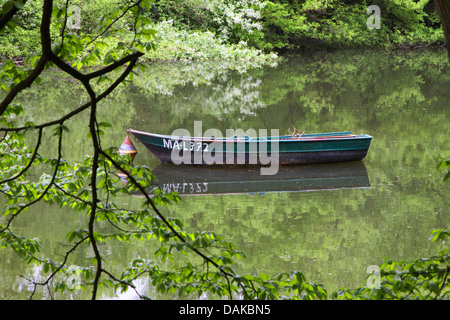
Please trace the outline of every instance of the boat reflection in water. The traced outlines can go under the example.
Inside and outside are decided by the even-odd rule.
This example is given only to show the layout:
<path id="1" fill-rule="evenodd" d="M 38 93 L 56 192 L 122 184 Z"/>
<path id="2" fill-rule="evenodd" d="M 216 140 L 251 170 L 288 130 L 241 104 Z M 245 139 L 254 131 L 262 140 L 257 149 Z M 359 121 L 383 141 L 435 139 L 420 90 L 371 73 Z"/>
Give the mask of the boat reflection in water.
<path id="1" fill-rule="evenodd" d="M 370 188 L 370 183 L 364 163 L 360 161 L 342 163 L 284 166 L 279 168 L 278 174 L 272 175 L 261 175 L 258 167 L 214 166 L 210 167 L 200 166 L 181 166 L 161 164 L 152 171 L 158 181 L 155 186 L 166 192 L 176 192 L 181 196 L 204 195 L 218 195 L 252 193 L 274 193 L 341 189 L 346 188 Z"/>

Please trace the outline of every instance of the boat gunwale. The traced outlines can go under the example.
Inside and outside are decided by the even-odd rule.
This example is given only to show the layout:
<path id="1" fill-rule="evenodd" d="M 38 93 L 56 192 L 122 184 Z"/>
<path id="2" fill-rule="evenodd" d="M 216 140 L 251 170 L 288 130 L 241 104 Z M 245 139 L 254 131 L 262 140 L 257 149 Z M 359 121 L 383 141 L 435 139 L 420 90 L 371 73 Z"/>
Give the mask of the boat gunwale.
<path id="1" fill-rule="evenodd" d="M 129 128 L 127 132 L 135 133 L 151 137 L 158 138 L 174 140 L 200 141 L 205 142 L 253 142 L 265 141 L 278 142 L 312 142 L 325 141 L 348 140 L 355 140 L 372 139 L 372 136 L 365 134 L 347 136 L 352 133 L 348 131 L 340 132 L 321 133 L 315 134 L 309 134 L 308 133 L 309 137 L 299 137 L 283 139 L 280 137 L 290 137 L 287 135 L 270 137 L 266 138 L 246 138 L 219 137 L 212 139 L 209 137 L 198 137 L 176 136 L 167 135 L 152 133 L 136 130 Z M 341 135 L 341 137 L 335 137 Z M 274 139 L 271 138 L 278 138 Z"/>

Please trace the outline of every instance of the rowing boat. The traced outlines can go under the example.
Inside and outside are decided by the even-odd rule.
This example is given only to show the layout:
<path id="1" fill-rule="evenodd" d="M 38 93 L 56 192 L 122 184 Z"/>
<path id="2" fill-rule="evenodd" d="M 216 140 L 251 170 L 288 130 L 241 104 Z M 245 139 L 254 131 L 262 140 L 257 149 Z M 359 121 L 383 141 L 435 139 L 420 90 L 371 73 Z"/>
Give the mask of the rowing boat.
<path id="1" fill-rule="evenodd" d="M 340 132 L 309 134 L 262 137 L 239 136 L 225 137 L 197 137 L 166 135 L 145 132 L 132 129 L 128 129 L 126 134 L 130 133 L 159 159 L 162 163 L 192 165 L 254 164 L 259 165 L 266 165 L 274 162 L 281 165 L 294 164 L 330 163 L 363 160 L 366 156 L 373 136 L 365 134 L 356 135 L 349 132 Z"/>
<path id="2" fill-rule="evenodd" d="M 341 132 L 310 134 L 263 137 L 236 136 L 224 138 L 214 137 L 195 137 L 164 135 L 129 129 L 126 133 L 131 133 L 163 163 L 193 165 L 251 164 L 264 165 L 271 163 L 277 163 L 282 165 L 291 164 L 302 164 L 327 163 L 363 160 L 366 156 L 372 139 L 371 135 L 363 134 L 356 135 L 349 132 Z"/>

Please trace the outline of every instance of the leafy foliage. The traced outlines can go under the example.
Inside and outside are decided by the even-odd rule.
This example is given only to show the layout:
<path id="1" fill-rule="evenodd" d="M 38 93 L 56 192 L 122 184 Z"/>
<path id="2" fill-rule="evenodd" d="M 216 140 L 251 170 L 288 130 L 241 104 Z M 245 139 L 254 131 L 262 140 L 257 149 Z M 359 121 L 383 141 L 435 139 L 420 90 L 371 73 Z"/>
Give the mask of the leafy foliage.
<path id="1" fill-rule="evenodd" d="M 247 299 L 327 299 L 327 292 L 323 285 L 308 283 L 301 272 L 282 273 L 273 277 L 263 274 L 237 274 L 232 267 L 234 263 L 245 256 L 230 243 L 211 232 L 192 232 L 185 229 L 181 220 L 164 216 L 158 208 L 176 203 L 179 199 L 177 195 L 154 188 L 152 196 L 147 192 L 155 178 L 146 166 L 132 166 L 128 157 L 117 154 L 115 148 L 103 148 L 101 136 L 111 125 L 98 119 L 97 104 L 128 77 L 145 50 L 154 50 L 155 31 L 147 27 L 149 19 L 140 12 L 152 9 L 151 1 L 119 2 L 114 7 L 92 4 L 92 8 L 106 10 L 101 18 L 78 34 L 66 28 L 69 9 L 67 1 L 55 6 L 51 0 L 43 0 L 42 15 L 33 15 L 33 19 L 40 19 L 40 39 L 38 51 L 26 57 L 24 66 L 19 67 L 10 61 L 2 64 L 1 86 L 7 93 L 0 107 L 2 137 L 0 141 L 0 192 L 5 199 L 0 227 L 0 247 L 13 249 L 25 262 L 42 266 L 46 276 L 45 280 L 29 279 L 35 289 L 41 285 L 51 292 L 92 288 L 92 298 L 96 299 L 98 287 L 102 285 L 120 289 L 133 288 L 141 298 L 147 298 L 146 294 L 137 291 L 132 281 L 147 275 L 159 292 L 198 296 L 206 293 L 220 297 Z M 439 299 L 448 298 L 448 253 L 444 252 L 437 257 L 409 262 L 388 261 L 382 265 L 382 289 L 373 294 L 365 288 L 338 291 L 331 298 Z M 82 85 L 88 97 L 88 102 L 50 122 L 34 123 L 27 118 L 26 107 L 12 103 L 20 92 L 37 83 L 39 75 L 49 67 L 59 68 Z M 15 220 L 28 212 L 33 205 L 40 201 L 86 213 L 88 220 L 83 227 L 69 231 L 66 236 L 68 249 L 63 257 L 53 258 L 42 256 L 42 241 L 15 233 Z M 260 19 L 255 8 L 261 9 L 258 1 L 245 1 L 240 4 L 230 1 L 226 7 L 214 2 L 212 13 L 219 14 L 233 6 L 236 10 L 225 21 L 211 20 L 221 26 L 229 41 L 247 40 L 256 42 L 261 39 L 258 24 L 252 24 L 253 18 Z M 97 244 L 114 240 L 126 243 L 132 240 L 156 242 L 156 249 L 146 257 L 134 259 L 120 275 L 115 275 L 105 267 Z M 63 145 L 69 143 L 64 137 L 71 130 L 69 120 L 84 113 L 88 118 L 87 136 L 91 142 L 92 153 L 79 162 L 70 163 L 64 159 Z M 83 266 L 70 265 L 70 259 L 82 245 L 89 246 L 95 254 L 91 264 Z M 129 195 L 136 191 L 143 196 L 140 210 L 123 209 L 115 199 L 121 195 Z M 333 1 L 322 1 L 320 7 L 307 0 L 301 8 L 310 12 L 338 9 Z M 93 78 L 100 84 L 105 81 L 110 84 L 99 95 L 90 82 Z M 447 230 L 434 231 L 433 240 L 442 240 L 449 235 Z M 100 222 L 107 222 L 115 232 L 100 232 L 97 227 Z M 45 143 L 53 147 L 51 156 L 41 153 Z M 8 2 L 3 5 L 3 17 L 14 8 Z M 109 79 L 114 70 L 122 71 L 115 80 Z M 29 148 L 27 140 L 35 137 L 34 148 Z M 24 1 L 15 1 L 21 14 Z M 15 22 L 9 19 L 6 24 L 13 29 Z M 54 280 L 58 281 L 53 288 L 48 284 Z M 33 170 L 46 173 L 35 176 Z M 286 46 L 285 39 L 277 45 Z M 125 31 L 131 29 L 132 37 Z M 280 18 L 273 23 L 282 23 Z"/>
<path id="2" fill-rule="evenodd" d="M 142 166 L 132 167 L 129 163 L 129 158 L 116 153 L 115 148 L 105 150 L 99 158 L 96 189 L 103 194 L 105 200 L 97 204 L 96 221 L 106 221 L 118 231 L 110 234 L 94 233 L 93 239 L 97 242 L 116 240 L 128 243 L 132 238 L 143 241 L 156 240 L 160 245 L 154 253 L 154 260 L 139 258 L 132 261 L 130 267 L 123 271 L 120 277 L 116 277 L 104 270 L 108 276 L 101 283 L 106 286 L 111 286 L 124 290 L 134 286 L 132 282 L 142 275 L 148 275 L 156 289 L 162 293 L 176 293 L 180 296 L 189 295 L 200 295 L 206 292 L 221 297 L 253 299 L 268 299 L 297 298 L 301 299 L 326 298 L 326 291 L 322 286 L 307 283 L 301 273 L 281 274 L 273 279 L 264 274 L 260 275 L 236 275 L 231 267 L 235 260 L 244 257 L 243 253 L 236 250 L 232 244 L 209 232 L 188 232 L 184 230 L 182 221 L 176 218 L 165 220 L 153 213 L 147 200 L 143 200 L 143 207 L 140 211 L 120 208 L 112 200 L 120 194 L 128 195 L 150 187 L 154 177 L 148 169 Z M 10 170 L 1 170 L 2 193 L 7 199 L 2 215 L 7 218 L 7 223 L 1 226 L 1 248 L 9 247 L 18 253 L 25 262 L 42 265 L 49 278 L 43 283 L 33 282 L 35 286 L 47 283 L 56 273 L 60 273 L 55 291 L 73 290 L 81 288 L 88 289 L 95 273 L 92 267 L 75 267 L 66 263 L 70 254 L 83 243 L 90 243 L 89 228 L 71 230 L 66 237 L 72 245 L 62 263 L 54 260 L 38 256 L 42 246 L 39 239 L 29 239 L 17 235 L 12 231 L 13 219 L 39 200 L 62 207 L 67 207 L 80 211 L 89 211 L 92 205 L 93 191 L 89 184 L 92 168 L 93 157 L 86 157 L 82 162 L 71 165 L 62 160 L 59 153 L 58 158 L 46 158 L 27 148 L 21 134 L 13 133 L 4 137 L 0 146 L 2 150 L 1 166 Z M 30 163 L 31 158 L 35 165 L 48 164 L 54 171 L 53 175 L 43 174 L 35 183 L 26 179 L 30 174 L 23 169 Z M 176 194 L 166 194 L 157 188 L 151 201 L 157 205 L 169 205 L 177 202 L 179 198 Z M 169 269 L 162 267 L 165 261 L 176 265 L 178 255 L 191 255 L 192 261 L 180 266 L 174 266 Z M 124 182 L 124 175 L 116 167 L 118 163 L 139 184 Z M 60 126 L 56 128 L 53 138 L 59 141 L 61 147 L 64 129 Z M 194 252 L 209 251 L 209 256 L 192 257 Z M 73 279 L 82 279 L 74 284 Z M 145 294 L 139 293 L 142 298 L 146 298 Z M 177 237 L 186 240 L 180 242 Z"/>
<path id="3" fill-rule="evenodd" d="M 339 299 L 402 300 L 445 300 L 449 299 L 450 293 L 450 286 L 448 282 L 448 277 L 450 273 L 450 257 L 447 249 L 435 256 L 419 259 L 412 261 L 395 261 L 388 258 L 380 267 L 380 274 L 381 278 L 379 286 L 374 288 L 364 287 L 358 288 L 354 290 L 337 290 L 331 297 L 335 299 Z M 438 229 L 433 231 L 430 240 L 437 241 L 445 241 L 449 234 L 449 230 Z"/>
<path id="4" fill-rule="evenodd" d="M 197 31 L 182 29 L 176 26 L 173 21 L 165 21 L 155 25 L 154 28 L 157 32 L 157 38 L 155 42 L 157 50 L 147 53 L 145 58 L 158 61 L 197 61 L 214 60 L 229 61 L 237 63 L 242 60 L 247 64 L 252 64 L 258 66 L 266 65 L 278 59 L 276 53 L 265 53 L 258 49 L 250 47 L 243 41 L 236 44 L 229 44 L 218 37 L 212 32 L 208 31 Z"/>
<path id="5" fill-rule="evenodd" d="M 177 219 L 167 219 L 160 213 L 158 206 L 171 204 L 179 199 L 173 194 L 166 194 L 156 188 L 151 198 L 147 191 L 154 178 L 148 168 L 142 166 L 132 167 L 128 158 L 118 155 L 114 149 L 101 147 L 101 134 L 111 125 L 97 120 L 97 102 L 105 97 L 128 76 L 142 53 L 136 50 L 153 49 L 152 42 L 154 32 L 146 28 L 138 29 L 141 21 L 138 8 L 145 8 L 150 2 L 142 1 L 120 6 L 102 16 L 96 35 L 77 34 L 66 30 L 68 2 L 61 6 L 54 6 L 51 0 L 45 0 L 43 4 L 41 26 L 41 52 L 28 56 L 24 67 L 18 67 L 10 63 L 4 63 L 2 71 L 2 85 L 7 94 L 1 105 L 1 118 L 3 137 L 0 142 L 2 152 L 0 182 L 5 203 L 2 213 L 5 220 L 0 227 L 1 246 L 10 248 L 19 254 L 25 262 L 41 265 L 48 276 L 44 281 L 29 279 L 35 288 L 33 295 L 38 286 L 48 286 L 51 281 L 58 279 L 55 290 L 71 290 L 92 287 L 92 298 L 96 299 L 99 285 L 114 285 L 121 288 L 134 287 L 131 281 L 139 275 L 148 273 L 159 290 L 163 292 L 177 290 L 179 294 L 195 292 L 200 293 L 207 291 L 222 296 L 242 295 L 247 298 L 266 295 L 271 290 L 271 297 L 277 297 L 278 285 L 265 289 L 271 281 L 265 276 L 260 278 L 249 276 L 242 278 L 234 274 L 230 266 L 234 259 L 242 256 L 230 243 L 222 240 L 212 233 L 200 232 L 191 233 L 184 230 L 181 222 Z M 89 102 L 53 121 L 37 124 L 28 121 L 24 126 L 19 126 L 16 121 L 26 116 L 22 106 L 11 103 L 17 94 L 34 83 L 40 74 L 50 66 L 55 66 L 79 81 L 85 89 L 89 97 Z M 37 239 L 20 236 L 14 232 L 14 220 L 40 201 L 88 213 L 89 220 L 86 226 L 68 232 L 66 238 L 71 245 L 61 261 L 40 256 L 41 242 Z M 147 241 L 153 239 L 161 244 L 155 253 L 158 264 L 143 260 L 134 260 L 131 269 L 126 270 L 121 277 L 115 276 L 103 266 L 98 243 L 114 240 L 129 241 L 133 238 Z M 89 123 L 87 136 L 92 142 L 93 154 L 72 165 L 63 159 L 64 136 L 70 129 L 65 122 L 85 111 L 89 111 Z M 107 39 L 122 32 L 123 25 L 116 22 L 129 13 L 134 15 L 134 36 L 128 44 L 116 42 L 113 46 Z M 134 191 L 144 194 L 141 210 L 126 210 L 116 205 L 113 199 L 120 194 L 129 194 Z M 91 265 L 78 267 L 66 263 L 81 245 L 89 245 L 95 254 Z M 89 82 L 96 77 L 100 81 L 123 64 L 129 65 L 99 96 Z M 178 267 L 173 271 L 165 270 L 160 262 L 175 262 L 175 253 L 189 254 L 194 261 Z M 51 157 L 42 155 L 43 136 L 51 132 L 48 143 L 55 145 L 55 155 Z M 96 231 L 96 224 L 106 220 L 117 231 L 107 235 Z M 30 132 L 37 132 L 34 149 L 28 149 L 25 139 Z M 44 173 L 34 180 L 30 169 L 33 165 L 51 173 Z M 50 35 L 50 26 L 62 30 L 57 43 Z M 104 66 L 94 71 L 82 73 L 86 67 L 95 66 Z M 293 286 L 297 280 L 293 280 L 285 283 Z M 312 292 L 319 290 L 314 285 Z"/>
<path id="6" fill-rule="evenodd" d="M 384 47 L 395 46 L 420 46 L 434 43 L 443 44 L 443 33 L 438 22 L 438 15 L 431 1 L 381 1 L 374 3 L 365 1 L 361 2 L 349 1 L 325 1 L 300 1 L 293 4 L 289 1 L 268 1 L 263 12 L 263 28 L 265 32 L 265 41 L 255 43 L 258 47 L 270 49 L 283 49 L 296 48 L 304 46 L 314 46 L 337 47 L 380 46 Z M 367 12 L 368 5 L 378 5 L 380 9 L 381 24 L 379 29 L 369 29 L 366 21 L 371 17 Z"/>
<path id="7" fill-rule="evenodd" d="M 158 1 L 146 15 L 156 21 L 173 21 L 175 26 L 195 30 L 214 32 L 217 37 L 231 43 L 244 42 L 250 46 L 267 51 L 295 49 L 313 46 L 332 47 L 379 46 L 383 47 L 400 46 L 425 46 L 434 44 L 439 45 L 445 41 L 437 12 L 432 0 L 412 1 L 385 0 L 376 2 L 343 0 L 337 1 L 322 0 L 318 1 L 305 0 L 297 1 L 275 0 L 259 1 L 255 0 L 237 1 L 233 0 L 221 1 L 207 0 L 209 1 L 184 0 L 175 2 L 169 1 Z M 366 25 L 371 13 L 367 12 L 369 5 L 376 5 L 380 8 L 381 22 L 381 29 L 371 29 Z"/>
<path id="8" fill-rule="evenodd" d="M 438 170 L 442 170 L 441 169 L 445 170 L 445 168 L 449 168 L 450 168 L 450 159 L 442 159 L 439 164 L 438 166 Z M 443 179 L 445 181 L 447 181 L 449 179 L 450 175 L 450 169 L 448 169 L 448 170 Z"/>
<path id="9" fill-rule="evenodd" d="M 79 29 L 71 30 L 78 35 L 86 35 L 95 34 L 100 26 L 96 20 L 106 23 L 114 22 L 115 27 L 107 32 L 115 34 L 102 42 L 115 45 L 134 38 L 134 30 L 141 25 L 151 26 L 155 29 L 171 27 L 172 37 L 165 37 L 161 32 L 160 41 L 161 55 L 150 58 L 174 59 L 192 59 L 201 54 L 200 48 L 208 50 L 210 46 L 216 47 L 220 46 L 227 51 L 234 51 L 232 45 L 240 44 L 242 48 L 249 49 L 249 54 L 255 54 L 254 48 L 268 52 L 302 48 L 313 46 L 335 47 L 375 46 L 390 47 L 443 45 L 444 37 L 437 12 L 432 0 L 413 1 L 385 0 L 376 2 L 343 0 L 337 1 L 322 0 L 318 1 L 303 0 L 294 2 L 283 0 L 247 0 L 243 1 L 231 0 L 221 1 L 211 0 L 203 1 L 193 0 L 149 2 L 147 6 L 134 7 L 123 14 L 120 10 L 128 3 L 122 0 L 104 1 L 71 0 L 71 5 L 81 8 L 80 24 Z M 24 57 L 38 48 L 40 9 L 42 0 L 33 0 L 24 4 L 26 10 L 20 10 L 14 24 L 14 30 L 4 30 L 0 42 L 0 57 Z M 367 10 L 370 5 L 376 5 L 380 8 L 381 29 L 368 29 L 367 22 L 371 15 Z M 192 47 L 184 41 L 186 35 L 197 42 L 198 46 Z M 60 33 L 55 30 L 51 36 L 58 37 Z M 134 14 L 139 14 L 139 19 L 134 18 Z M 10 1 L 5 1 L 4 8 Z M 69 19 L 73 17 L 69 11 Z"/>

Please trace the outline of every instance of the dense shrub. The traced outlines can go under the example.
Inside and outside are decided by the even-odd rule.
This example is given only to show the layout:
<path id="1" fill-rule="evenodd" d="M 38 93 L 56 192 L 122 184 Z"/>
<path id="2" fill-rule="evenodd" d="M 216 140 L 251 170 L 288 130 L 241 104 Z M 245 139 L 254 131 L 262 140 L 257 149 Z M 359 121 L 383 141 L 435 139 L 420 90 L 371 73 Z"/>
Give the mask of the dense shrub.
<path id="1" fill-rule="evenodd" d="M 174 57 L 183 59 L 191 57 L 209 56 L 218 57 L 214 50 L 225 51 L 250 47 L 270 52 L 314 46 L 332 47 L 379 46 L 423 46 L 443 44 L 444 38 L 438 15 L 432 0 L 380 0 L 374 1 L 332 0 L 189 0 L 171 1 L 167 0 L 159 0 L 146 10 L 140 9 L 139 14 L 148 19 L 149 24 L 164 32 L 170 23 L 172 32 L 157 36 L 164 52 L 170 55 L 164 59 Z M 38 29 L 40 18 L 38 14 L 43 0 L 29 0 L 21 11 L 15 31 L 4 31 L 0 39 L 0 58 L 24 56 L 24 53 L 34 51 L 39 43 Z M 70 3 L 81 8 L 81 20 L 80 29 L 73 31 L 90 34 L 96 30 L 99 17 L 112 10 L 118 5 L 123 4 L 125 0 L 100 0 L 96 1 L 74 0 Z M 376 5 L 380 8 L 381 21 L 379 29 L 372 29 L 367 26 L 367 22 L 371 15 L 367 10 L 369 5 Z M 133 37 L 134 22 L 131 16 L 121 18 L 118 27 L 128 36 Z M 199 42 L 195 49 L 191 46 L 194 42 Z M 174 50 L 180 52 L 167 52 L 168 47 Z M 204 48 L 207 52 L 200 53 Z M 215 45 L 209 46 L 209 41 Z M 179 45 L 181 41 L 186 45 Z"/>

